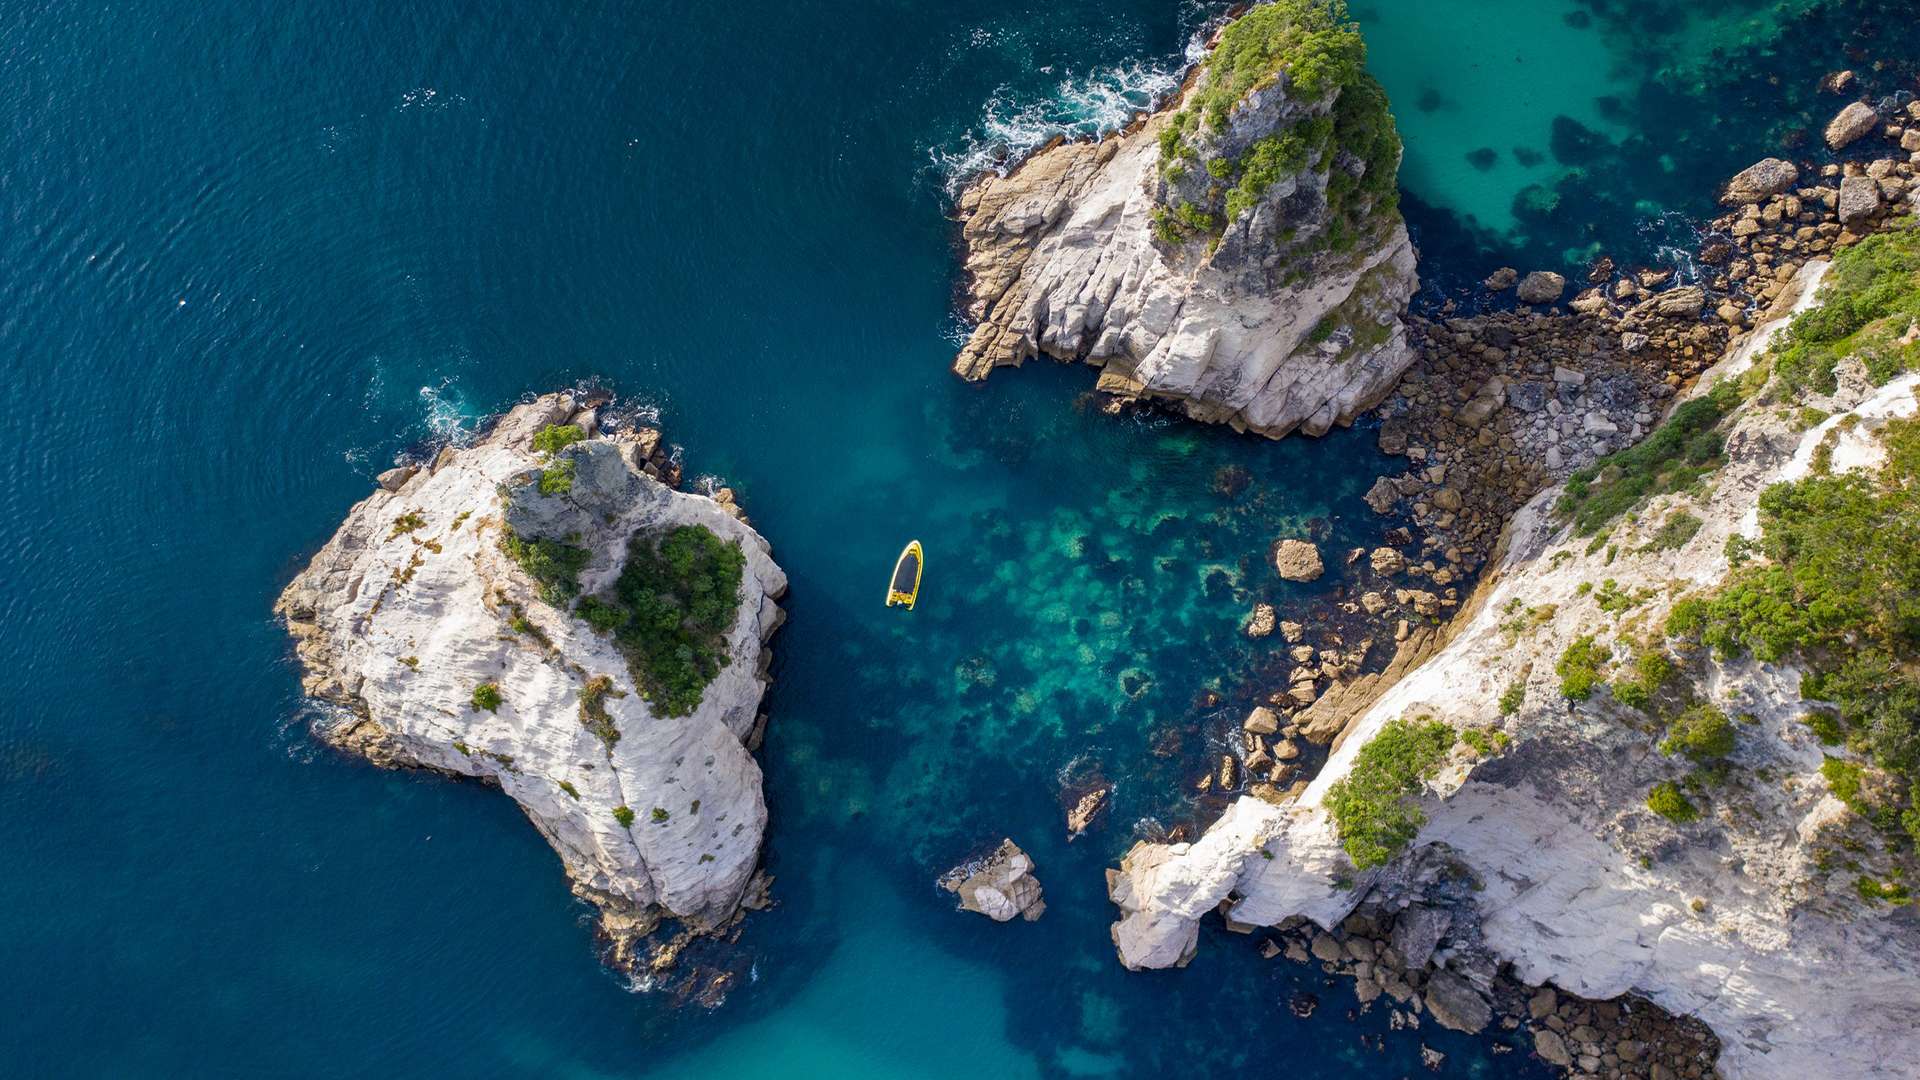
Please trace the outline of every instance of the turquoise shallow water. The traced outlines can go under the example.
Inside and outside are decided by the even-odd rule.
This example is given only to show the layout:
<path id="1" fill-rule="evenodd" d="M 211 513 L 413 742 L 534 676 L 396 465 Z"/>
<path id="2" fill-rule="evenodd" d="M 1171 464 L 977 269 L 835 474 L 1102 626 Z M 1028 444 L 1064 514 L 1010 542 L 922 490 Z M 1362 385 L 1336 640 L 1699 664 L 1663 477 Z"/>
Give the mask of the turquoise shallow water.
<path id="1" fill-rule="evenodd" d="M 1337 551 L 1379 530 L 1356 496 L 1386 466 L 1365 431 L 1273 444 L 1153 418 L 1107 419 L 1083 407 L 1086 372 L 1043 366 L 963 387 L 946 373 L 957 331 L 946 187 L 958 162 L 1065 127 L 1097 128 L 1166 86 L 1208 9 L 1138 2 L 575 5 L 563 15 L 488 4 L 337 6 L 11 4 L 0 19 L 0 169 L 0 417 L 0 825 L 1 1055 L 20 1075 L 1131 1076 L 1218 1070 L 1324 1077 L 1409 1073 L 1422 1038 L 1450 1054 L 1450 1075 L 1525 1075 L 1522 1058 L 1446 1032 L 1389 1033 L 1380 1014 L 1348 1020 L 1346 988 L 1254 956 L 1251 941 L 1213 928 L 1189 971 L 1127 976 L 1112 960 L 1101 874 L 1137 834 L 1216 810 L 1183 794 L 1212 733 L 1261 689 L 1273 646 L 1245 642 L 1238 621 L 1259 597 L 1297 613 L 1342 585 L 1284 586 L 1262 561 L 1269 539 L 1306 530 Z M 568 897 L 551 852 L 497 792 L 361 766 L 315 747 L 271 598 L 395 453 L 462 432 L 520 396 L 594 377 L 657 411 L 693 470 L 734 484 L 794 580 L 765 752 L 779 908 L 751 919 L 737 955 L 745 983 L 714 1013 L 634 992 L 596 963 L 586 910 Z M 1507 3 L 1452 20 L 1381 0 L 1363 12 L 1408 134 L 1409 208 L 1436 280 L 1617 235 L 1652 249 L 1643 213 L 1687 208 L 1722 157 L 1757 154 L 1787 135 L 1766 123 L 1726 133 L 1665 119 L 1659 185 L 1604 191 L 1645 157 L 1588 146 L 1581 197 L 1546 215 L 1499 217 L 1525 185 L 1563 182 L 1567 162 L 1460 167 L 1467 114 L 1495 148 L 1549 144 L 1562 114 L 1629 146 L 1648 131 L 1643 104 L 1726 100 L 1748 117 L 1767 104 L 1751 87 L 1833 62 L 1780 44 L 1733 53 L 1703 82 L 1684 19 L 1628 51 L 1612 17 Z M 1001 926 L 954 913 L 933 877 L 1003 834 L 1035 853 L 1051 906 L 1041 924 Z M 1096 770 L 1118 783 L 1110 819 L 1076 844 L 1062 836 L 1060 781 Z M 909 534 L 929 541 L 927 602 L 909 617 L 877 606 L 888 563 Z M 1820 27 L 1879 10 L 1863 3 L 1812 8 Z M 1283 1007 L 1301 989 L 1325 1001 L 1307 1021 Z"/>

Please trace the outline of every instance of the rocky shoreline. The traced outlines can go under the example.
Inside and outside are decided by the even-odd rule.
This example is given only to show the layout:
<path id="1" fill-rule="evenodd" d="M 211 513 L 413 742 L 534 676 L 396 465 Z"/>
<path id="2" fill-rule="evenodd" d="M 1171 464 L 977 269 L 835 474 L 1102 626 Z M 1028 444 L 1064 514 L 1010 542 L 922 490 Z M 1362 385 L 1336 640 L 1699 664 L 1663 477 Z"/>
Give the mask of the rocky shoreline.
<path id="1" fill-rule="evenodd" d="M 1344 553 L 1370 571 L 1355 595 L 1338 602 L 1341 631 L 1279 620 L 1271 608 L 1256 604 L 1243 628 L 1254 639 L 1281 632 L 1289 645 L 1285 680 L 1241 721 L 1238 747 L 1194 784 L 1202 794 L 1242 793 L 1270 810 L 1241 814 L 1238 804 L 1192 848 L 1258 849 L 1256 823 L 1305 794 L 1328 746 L 1338 759 L 1349 733 L 1401 680 L 1441 654 L 1465 629 L 1492 617 L 1483 607 L 1502 577 L 1485 571 L 1506 559 L 1514 519 L 1536 496 L 1604 457 L 1641 443 L 1702 374 L 1748 340 L 1751 329 L 1808 302 L 1808 265 L 1850 246 L 1920 203 L 1920 101 L 1892 110 L 1851 103 L 1828 124 L 1827 143 L 1849 159 L 1819 166 L 1768 158 L 1733 178 L 1696 256 L 1697 278 L 1681 281 L 1670 268 L 1620 267 L 1603 256 L 1572 295 L 1559 274 L 1503 271 L 1485 283 L 1490 295 L 1512 290 L 1518 306 L 1463 316 L 1446 307 L 1406 319 L 1412 361 L 1378 406 L 1380 448 L 1410 462 L 1405 473 L 1381 477 L 1367 498 L 1374 511 L 1402 521 L 1382 548 Z M 1582 1077 L 1699 1077 L 1719 1074 L 1720 1039 L 1704 1023 L 1629 992 L 1583 998 L 1547 982 L 1553 964 L 1516 967 L 1490 942 L 1471 892 L 1483 884 L 1444 844 L 1435 844 L 1334 917 L 1289 915 L 1261 937 L 1263 955 L 1315 960 L 1352 977 L 1360 1009 L 1392 1001 L 1396 1026 L 1418 1026 L 1422 1006 L 1446 1027 L 1530 1029 L 1529 1049 L 1542 1060 Z M 1190 847 L 1139 845 L 1109 883 L 1127 921 L 1151 909 L 1147 894 L 1206 896 L 1204 856 L 1192 870 L 1158 854 Z M 1169 397 L 1184 414 L 1269 434 L 1284 434 L 1144 388 L 1112 370 L 1099 383 L 1112 411 Z M 1310 580 L 1328 553 L 1303 551 L 1281 538 L 1272 554 L 1281 575 Z M 1407 955 L 1406 936 L 1439 920 L 1446 944 L 1437 964 Z M 990 179 L 963 200 L 972 275 L 981 246 L 974 229 Z M 1123 148 L 1097 142 L 1050 147 L 1062 162 L 1080 154 L 1096 167 Z M 1219 903 L 1231 929 L 1255 930 L 1234 919 L 1250 907 L 1238 888 Z M 956 367 L 971 378 L 986 372 L 979 333 Z M 995 361 L 1017 363 L 1024 351 L 1052 351 L 1065 360 L 1081 354 L 1021 345 Z M 1395 643 L 1384 664 L 1373 645 L 1390 637 Z M 1741 1073 L 1754 1071 L 1755 1055 L 1743 1048 Z M 1882 142 L 1900 147 L 1896 155 L 1871 156 Z M 1133 131 L 1146 130 L 1160 115 L 1139 118 Z M 1006 326 L 979 331 L 1004 342 Z M 1123 960 L 1130 948 L 1115 925 Z M 1465 977 L 1472 993 L 1452 993 Z"/>
<path id="2" fill-rule="evenodd" d="M 384 767 L 420 768 L 482 781 L 511 796 L 557 852 L 575 894 L 597 907 L 608 961 L 643 978 L 660 975 L 697 936 L 732 932 L 744 910 L 766 905 L 769 882 L 759 867 L 767 811 L 754 752 L 767 719 L 761 707 L 786 578 L 726 488 L 707 496 L 676 490 L 681 471 L 655 428 L 616 420 L 603 395 L 549 394 L 513 408 L 474 441 L 387 471 L 275 605 L 295 642 L 306 692 L 336 709 L 314 732 L 335 747 Z M 684 571 L 734 583 L 735 603 L 709 627 L 689 614 L 683 656 L 708 655 L 705 671 L 685 670 L 657 657 L 625 621 L 632 588 L 673 588 Z M 624 569 L 666 543 L 681 544 L 675 569 L 630 585 Z M 723 995 L 731 974 L 707 972 L 685 989 L 705 1001 Z M 664 922 L 677 929 L 653 941 Z"/>
<path id="3" fill-rule="evenodd" d="M 1519 980 L 1479 933 L 1474 880 L 1444 856 L 1428 855 L 1408 871 L 1409 895 L 1391 903 L 1365 901 L 1337 925 L 1325 930 L 1298 916 L 1254 935 L 1255 946 L 1265 959 L 1318 967 L 1354 996 L 1346 1011 L 1350 1019 L 1377 1009 L 1387 1010 L 1393 1030 L 1420 1030 L 1426 1023 L 1469 1034 L 1491 1034 L 1497 1053 L 1531 1052 L 1544 1062 L 1582 1075 L 1607 1078 L 1645 1076 L 1658 1080 L 1694 1080 L 1714 1076 L 1721 1041 L 1699 1020 L 1671 1014 L 1636 994 L 1596 1001 Z M 1299 1016 L 1339 1004 L 1302 991 L 1287 1004 Z M 1444 1071 L 1444 1054 L 1422 1045 L 1423 1059 L 1432 1071 Z"/>

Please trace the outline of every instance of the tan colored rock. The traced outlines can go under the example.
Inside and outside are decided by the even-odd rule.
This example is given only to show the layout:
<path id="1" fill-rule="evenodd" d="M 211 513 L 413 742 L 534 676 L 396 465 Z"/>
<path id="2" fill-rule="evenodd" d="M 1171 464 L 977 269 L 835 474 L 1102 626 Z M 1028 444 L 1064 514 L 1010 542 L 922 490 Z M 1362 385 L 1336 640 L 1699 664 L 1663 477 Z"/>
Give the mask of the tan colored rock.
<path id="1" fill-rule="evenodd" d="M 959 866 L 943 875 L 939 882 L 941 887 L 960 896 L 960 910 L 982 914 L 998 922 L 1010 921 L 1017 916 L 1030 922 L 1038 919 L 1045 911 L 1042 887 L 1035 876 L 1033 860 L 1010 839 L 1003 839 L 998 848 L 984 859 Z"/>
<path id="2" fill-rule="evenodd" d="M 1870 106 L 1860 102 L 1853 102 L 1840 111 L 1829 123 L 1825 130 L 1825 140 L 1830 149 L 1840 150 L 1872 132 L 1879 124 L 1879 117 Z"/>
<path id="3" fill-rule="evenodd" d="M 1743 170 L 1730 181 L 1722 199 L 1723 204 L 1747 204 L 1756 203 L 1792 189 L 1799 179 L 1799 170 L 1793 163 L 1778 158 L 1767 158 Z"/>
<path id="4" fill-rule="evenodd" d="M 1324 566 L 1318 547 L 1311 542 L 1297 539 L 1286 539 L 1279 542 L 1275 551 L 1275 565 L 1281 577 L 1286 580 L 1298 582 L 1310 582 L 1318 579 L 1324 573 Z"/>
<path id="5" fill-rule="evenodd" d="M 1264 638 L 1272 633 L 1276 624 L 1276 610 L 1272 604 L 1256 603 L 1248 619 L 1245 630 L 1247 637 L 1255 639 Z"/>
<path id="6" fill-rule="evenodd" d="M 1279 731 L 1278 717 L 1271 709 L 1261 706 L 1253 709 L 1243 721 L 1243 730 L 1251 734 L 1272 735 Z"/>

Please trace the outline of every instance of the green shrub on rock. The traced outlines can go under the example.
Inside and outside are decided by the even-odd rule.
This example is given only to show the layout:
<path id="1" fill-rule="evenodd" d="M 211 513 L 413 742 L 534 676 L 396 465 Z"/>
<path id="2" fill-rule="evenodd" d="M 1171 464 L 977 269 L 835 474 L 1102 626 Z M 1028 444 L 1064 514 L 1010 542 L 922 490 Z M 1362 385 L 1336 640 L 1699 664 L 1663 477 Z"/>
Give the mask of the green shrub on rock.
<path id="1" fill-rule="evenodd" d="M 480 683 L 472 692 L 471 701 L 474 707 L 491 712 L 496 712 L 503 699 L 500 689 L 496 683 Z"/>
<path id="2" fill-rule="evenodd" d="M 1903 223 L 1868 237 L 1836 254 L 1822 287 L 1819 304 L 1798 315 L 1778 337 L 1773 368 L 1788 388 L 1812 387 L 1826 394 L 1835 388 L 1834 365 L 1847 356 L 1858 356 L 1878 384 L 1920 363 L 1920 345 L 1901 342 L 1907 328 L 1920 318 L 1920 228 L 1910 216 Z"/>
<path id="3" fill-rule="evenodd" d="M 1636 655 L 1631 676 L 1612 682 L 1611 689 L 1615 700 L 1634 709 L 1645 711 L 1659 692 L 1676 673 L 1675 665 L 1665 652 L 1657 648 L 1649 648 L 1641 651 Z"/>
<path id="4" fill-rule="evenodd" d="M 1457 740 L 1453 729 L 1445 723 L 1425 719 L 1415 722 L 1398 719 L 1386 723 L 1375 737 L 1359 750 L 1349 773 L 1329 787 L 1325 804 L 1346 852 L 1360 870 L 1384 864 L 1411 842 L 1427 819 L 1412 799 L 1424 779 L 1434 774 Z"/>
<path id="5" fill-rule="evenodd" d="M 1683 755 L 1696 763 L 1707 764 L 1725 757 L 1736 748 L 1736 733 L 1732 722 L 1722 710 L 1708 703 L 1699 703 L 1688 708 L 1676 717 L 1660 747 L 1662 753 Z"/>
<path id="6" fill-rule="evenodd" d="M 609 591 L 582 600 L 579 613 L 597 630 L 611 635 L 627 659 L 636 686 L 660 716 L 686 715 L 699 705 L 705 688 L 725 663 L 725 637 L 736 621 L 745 557 L 738 543 L 724 541 L 703 526 L 680 526 L 661 536 L 639 535 L 630 540 L 626 564 Z"/>
<path id="7" fill-rule="evenodd" d="M 1670 781 L 1662 781 L 1653 786 L 1647 799 L 1647 806 L 1653 812 L 1675 823 L 1687 823 L 1698 819 L 1700 815 L 1698 810 L 1686 797 L 1677 785 Z"/>
<path id="8" fill-rule="evenodd" d="M 1597 644 L 1595 635 L 1584 635 L 1570 644 L 1556 662 L 1555 671 L 1561 678 L 1561 695 L 1572 701 L 1586 701 L 1601 683 L 1601 670 L 1611 654 L 1610 648 Z"/>
<path id="9" fill-rule="evenodd" d="M 1500 696 L 1498 704 L 1500 716 L 1510 716 L 1518 712 L 1525 699 L 1526 689 L 1526 684 L 1524 680 L 1516 680 L 1505 689 Z"/>
<path id="10" fill-rule="evenodd" d="M 586 438 L 585 430 L 577 424 L 554 424 L 547 426 L 536 433 L 532 441 L 532 450 L 544 454 L 551 454 Z"/>
<path id="11" fill-rule="evenodd" d="M 588 551 L 549 539 L 524 540 L 510 528 L 503 528 L 501 542 L 502 551 L 523 569 L 537 583 L 540 599 L 554 607 L 564 607 L 579 593 L 578 576 L 592 558 Z"/>
<path id="12" fill-rule="evenodd" d="M 1740 401 L 1736 385 L 1724 380 L 1706 395 L 1683 402 L 1655 432 L 1637 445 L 1603 458 L 1569 477 L 1557 509 L 1572 521 L 1576 535 L 1591 536 L 1652 496 L 1685 489 L 1723 464 L 1723 440 L 1716 428 Z"/>
<path id="13" fill-rule="evenodd" d="M 563 458 L 555 461 L 540 472 L 538 482 L 538 489 L 541 494 L 549 496 L 567 494 L 571 492 L 576 474 L 576 463 L 570 458 Z"/>

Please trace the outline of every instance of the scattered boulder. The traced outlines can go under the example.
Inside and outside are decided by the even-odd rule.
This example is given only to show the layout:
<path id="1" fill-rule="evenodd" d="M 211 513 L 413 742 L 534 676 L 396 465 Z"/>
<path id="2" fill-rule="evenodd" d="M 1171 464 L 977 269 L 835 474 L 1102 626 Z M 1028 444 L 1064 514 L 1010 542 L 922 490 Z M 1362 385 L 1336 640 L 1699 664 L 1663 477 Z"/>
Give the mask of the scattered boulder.
<path id="1" fill-rule="evenodd" d="M 1401 495 L 1390 477 L 1379 477 L 1363 497 L 1363 501 L 1375 512 L 1383 515 L 1391 512 Z"/>
<path id="2" fill-rule="evenodd" d="M 1271 634 L 1276 626 L 1276 611 L 1272 604 L 1256 603 L 1249 617 L 1245 630 L 1247 636 L 1254 639 L 1263 638 Z"/>
<path id="3" fill-rule="evenodd" d="M 1390 943 L 1408 968 L 1415 969 L 1424 968 L 1452 923 L 1452 914 L 1444 908 L 1416 905 L 1405 909 L 1398 917 L 1390 934 Z"/>
<path id="4" fill-rule="evenodd" d="M 1281 577 L 1286 580 L 1298 582 L 1310 582 L 1318 579 L 1324 572 L 1324 566 L 1318 547 L 1310 542 L 1297 539 L 1287 539 L 1279 542 L 1275 552 L 1275 565 Z"/>
<path id="5" fill-rule="evenodd" d="M 1564 1068 L 1572 1068 L 1573 1059 L 1562 1036 L 1550 1028 L 1538 1028 L 1533 1033 L 1535 1052 L 1544 1060 L 1551 1064 Z"/>
<path id="6" fill-rule="evenodd" d="M 982 914 L 999 922 L 1009 921 L 1018 915 L 1028 921 L 1035 921 L 1044 913 L 1045 907 L 1040 884 L 1033 874 L 1034 866 L 1031 858 L 1010 839 L 1003 839 L 998 848 L 985 859 L 963 864 L 947 872 L 939 881 L 939 886 L 960 896 L 960 909 Z"/>
<path id="7" fill-rule="evenodd" d="M 1375 573 L 1383 575 L 1391 575 L 1399 573 L 1407 567 L 1406 557 L 1397 549 L 1383 546 L 1374 549 L 1369 557 L 1370 565 Z"/>
<path id="8" fill-rule="evenodd" d="M 1870 106 L 1856 101 L 1848 105 L 1830 121 L 1825 130 L 1825 139 L 1829 148 L 1837 151 L 1846 147 L 1874 130 L 1880 123 L 1879 117 Z"/>
<path id="9" fill-rule="evenodd" d="M 1869 176 L 1844 177 L 1840 185 L 1837 207 L 1839 221 L 1844 225 L 1852 225 L 1871 218 L 1880 208 L 1881 189 L 1879 182 Z"/>
<path id="10" fill-rule="evenodd" d="M 1110 784 L 1098 787 L 1088 792 L 1080 798 L 1067 814 L 1068 838 L 1070 842 L 1084 833 L 1108 803 L 1112 789 Z"/>
<path id="11" fill-rule="evenodd" d="M 1671 318 L 1697 318 L 1705 308 L 1705 292 L 1699 286 L 1684 286 L 1660 295 L 1655 302 L 1655 309 L 1659 315 Z"/>
<path id="12" fill-rule="evenodd" d="M 396 467 L 382 472 L 376 477 L 377 484 L 384 490 L 390 492 L 398 492 L 419 470 L 419 466 L 410 464 Z"/>
<path id="13" fill-rule="evenodd" d="M 1436 1021 L 1445 1027 L 1469 1034 L 1476 1034 L 1485 1029 L 1492 1019 L 1491 1007 L 1485 998 L 1466 980 L 1451 971 L 1443 969 L 1434 972 L 1428 982 L 1425 993 L 1427 1007 Z"/>
<path id="14" fill-rule="evenodd" d="M 1734 175 L 1721 199 L 1724 204 L 1737 205 L 1757 203 L 1791 189 L 1799 180 L 1799 170 L 1793 163 L 1778 158 L 1767 158 Z"/>
<path id="15" fill-rule="evenodd" d="M 1497 292 L 1512 288 L 1519 279 L 1519 273 L 1512 267 L 1501 267 L 1492 273 L 1484 282 L 1485 287 L 1491 291 Z"/>
<path id="16" fill-rule="evenodd" d="M 1243 722 L 1243 730 L 1251 734 L 1266 735 L 1276 734 L 1279 730 L 1278 716 L 1269 708 L 1262 706 L 1253 709 Z"/>
<path id="17" fill-rule="evenodd" d="M 1516 295 L 1521 302 L 1531 304 L 1550 304 L 1558 301 L 1565 291 L 1566 279 L 1560 274 L 1548 271 L 1535 271 L 1528 274 L 1518 285 Z"/>

